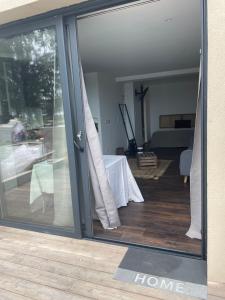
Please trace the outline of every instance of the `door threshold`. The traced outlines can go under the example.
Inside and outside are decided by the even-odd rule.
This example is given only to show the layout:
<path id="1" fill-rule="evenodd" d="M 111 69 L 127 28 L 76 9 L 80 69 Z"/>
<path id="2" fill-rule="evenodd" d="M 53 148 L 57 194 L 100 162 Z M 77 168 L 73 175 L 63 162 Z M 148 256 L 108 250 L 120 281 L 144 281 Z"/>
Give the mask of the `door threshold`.
<path id="1" fill-rule="evenodd" d="M 85 237 L 85 239 L 90 240 L 97 241 L 102 243 L 106 243 L 116 245 L 130 247 L 128 248 L 144 249 L 152 251 L 159 253 L 166 253 L 172 255 L 187 257 L 188 257 L 199 260 L 203 260 L 204 259 L 201 254 L 190 253 L 180 250 L 176 250 L 167 248 L 163 248 L 141 244 L 129 242 L 118 240 L 114 240 L 105 238 L 97 237 L 93 236 L 95 237 Z"/>

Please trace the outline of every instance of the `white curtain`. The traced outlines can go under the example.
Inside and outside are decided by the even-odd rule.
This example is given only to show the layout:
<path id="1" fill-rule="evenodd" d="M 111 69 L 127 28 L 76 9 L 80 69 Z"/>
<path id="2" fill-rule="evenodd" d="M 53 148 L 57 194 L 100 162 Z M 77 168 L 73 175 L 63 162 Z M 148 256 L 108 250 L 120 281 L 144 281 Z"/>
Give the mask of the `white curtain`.
<path id="1" fill-rule="evenodd" d="M 191 217 L 191 224 L 189 229 L 186 235 L 190 237 L 190 238 L 194 238 L 201 239 L 202 207 L 202 173 L 201 166 L 202 156 L 201 133 L 202 128 L 201 127 L 202 114 L 201 109 L 202 104 L 201 89 L 201 63 L 200 61 L 199 80 L 198 95 L 195 126 L 194 141 L 193 148 L 192 161 L 190 173 L 190 195 Z"/>
<path id="2" fill-rule="evenodd" d="M 90 172 L 90 176 L 95 200 L 95 210 L 99 219 L 101 222 L 104 229 L 111 229 L 120 226 L 120 221 L 116 204 L 111 188 L 108 181 L 104 164 L 102 152 L 98 134 L 96 129 L 89 105 L 86 90 L 82 68 L 81 67 L 82 87 L 83 101 L 86 132 L 87 146 L 88 160 Z"/>

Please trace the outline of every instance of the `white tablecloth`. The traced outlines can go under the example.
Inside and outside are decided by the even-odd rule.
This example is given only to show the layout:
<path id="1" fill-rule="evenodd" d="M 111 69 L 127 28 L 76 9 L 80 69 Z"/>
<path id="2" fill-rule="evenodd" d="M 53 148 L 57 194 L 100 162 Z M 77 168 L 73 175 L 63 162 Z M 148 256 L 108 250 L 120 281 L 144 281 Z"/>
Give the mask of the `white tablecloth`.
<path id="1" fill-rule="evenodd" d="M 55 160 L 54 163 L 51 161 L 45 161 L 38 163 L 33 166 L 32 173 L 30 188 L 30 203 L 32 212 L 42 209 L 43 213 L 45 210 L 45 200 L 44 193 L 50 195 L 54 194 L 54 225 L 61 226 L 73 226 L 72 203 L 70 189 L 69 171 L 63 160 Z M 53 164 L 56 164 L 54 169 Z"/>
<path id="2" fill-rule="evenodd" d="M 115 201 L 116 199 L 117 208 L 124 206 L 126 206 L 129 201 L 139 202 L 143 202 L 144 200 L 137 184 L 128 164 L 126 156 L 110 155 L 104 155 L 103 157 L 107 175 L 110 185 L 114 195 Z"/>
<path id="3" fill-rule="evenodd" d="M 52 194 L 54 193 L 53 174 L 53 164 L 47 161 L 43 161 L 43 162 L 38 163 L 33 166 L 31 179 L 30 190 L 30 204 L 33 204 L 35 200 L 39 198 L 43 193 Z M 33 208 L 33 211 L 44 207 L 39 207 L 43 205 L 43 204 L 41 200 L 40 200 L 36 207 Z"/>
<path id="4" fill-rule="evenodd" d="M 105 155 L 103 157 L 107 175 L 114 197 L 116 201 L 117 208 L 124 206 L 126 206 L 129 201 L 139 202 L 143 202 L 144 200 L 129 167 L 127 160 L 125 156 L 109 155 Z M 33 166 L 30 189 L 30 203 L 32 205 L 35 201 L 35 207 L 32 208 L 33 211 L 43 208 L 43 203 L 40 197 L 43 193 L 52 194 L 54 193 L 53 174 L 53 164 L 47 161 L 45 161 L 36 164 Z M 67 201 L 68 204 L 71 208 L 71 203 Z M 55 213 L 61 213 L 56 209 Z M 36 201 L 39 197 L 39 202 Z M 56 208 L 56 202 L 55 205 Z"/>

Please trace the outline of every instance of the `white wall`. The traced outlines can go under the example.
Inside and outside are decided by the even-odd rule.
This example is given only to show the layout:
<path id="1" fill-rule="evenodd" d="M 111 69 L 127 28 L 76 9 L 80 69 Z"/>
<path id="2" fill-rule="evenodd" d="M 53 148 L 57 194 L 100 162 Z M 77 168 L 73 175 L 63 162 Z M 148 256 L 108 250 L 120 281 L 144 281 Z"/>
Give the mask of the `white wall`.
<path id="1" fill-rule="evenodd" d="M 115 154 L 116 147 L 122 147 L 127 148 L 127 141 L 124 128 L 119 110 L 118 103 L 128 103 L 128 108 L 134 124 L 136 140 L 138 145 L 142 145 L 143 143 L 141 128 L 141 109 L 140 102 L 134 95 L 134 87 L 138 88 L 140 84 L 127 83 L 125 84 L 117 83 L 112 75 L 105 73 L 89 73 L 85 75 L 85 79 L 89 103 L 94 119 L 99 121 L 99 134 L 104 154 Z M 177 78 L 168 78 L 157 80 L 153 80 L 144 84 L 144 87 L 149 86 L 149 90 L 145 98 L 147 113 L 146 111 L 148 134 L 148 139 L 150 139 L 152 134 L 156 131 L 165 129 L 159 129 L 159 115 L 170 114 L 195 113 L 196 109 L 197 92 L 198 88 L 198 76 L 194 75 Z"/>
<path id="2" fill-rule="evenodd" d="M 125 131 L 123 126 L 118 104 L 124 102 L 123 95 L 123 91 L 121 83 L 116 83 L 115 78 L 111 75 L 104 73 L 99 73 L 99 88 L 100 102 L 101 118 L 102 140 L 103 154 L 116 154 L 115 153 L 117 147 L 122 147 L 126 148 L 126 140 Z"/>
<path id="3" fill-rule="evenodd" d="M 88 99 L 91 111 L 92 111 L 93 118 L 95 119 L 95 118 L 100 120 L 100 108 L 99 104 L 100 104 L 99 96 L 98 77 L 98 73 L 94 72 L 92 73 L 85 74 L 85 81 L 87 92 Z"/>
<path id="4" fill-rule="evenodd" d="M 178 78 L 167 78 L 153 81 L 149 82 L 149 91 L 146 98 L 148 110 L 147 115 L 149 120 L 148 127 L 149 134 L 148 135 L 148 139 L 155 131 L 162 130 L 166 130 L 159 128 L 159 115 L 176 114 L 195 113 L 196 109 L 197 94 L 198 88 L 198 76 L 192 75 Z"/>
<path id="5" fill-rule="evenodd" d="M 99 120 L 99 133 L 100 139 L 102 146 L 103 154 L 115 154 L 116 148 L 121 147 L 127 148 L 127 143 L 125 133 L 120 113 L 118 104 L 124 102 L 123 89 L 122 84 L 115 82 L 115 78 L 111 75 L 106 73 L 89 73 L 85 75 L 85 82 L 87 91 L 88 99 L 90 107 L 94 120 Z"/>
<path id="6" fill-rule="evenodd" d="M 99 135 L 101 143 L 102 143 L 101 122 L 100 103 L 99 91 L 98 78 L 98 73 L 94 72 L 93 73 L 89 73 L 84 75 L 85 79 L 85 82 L 87 93 L 89 105 L 91 110 L 94 121 L 98 123 L 99 133 Z"/>

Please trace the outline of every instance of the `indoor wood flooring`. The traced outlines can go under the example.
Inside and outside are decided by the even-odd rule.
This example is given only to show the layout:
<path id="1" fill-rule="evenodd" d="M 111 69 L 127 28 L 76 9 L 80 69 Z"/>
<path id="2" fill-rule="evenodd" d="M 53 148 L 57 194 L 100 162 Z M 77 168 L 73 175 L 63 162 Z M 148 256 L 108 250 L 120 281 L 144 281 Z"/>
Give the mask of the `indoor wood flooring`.
<path id="1" fill-rule="evenodd" d="M 183 149 L 175 151 L 172 149 L 159 149 L 155 151 L 161 159 L 172 159 L 173 161 L 164 176 L 158 180 L 142 179 L 136 179 L 145 201 L 144 203 L 136 203 L 130 202 L 127 207 L 123 207 L 119 209 L 119 213 L 122 225 L 119 229 L 109 230 L 104 230 L 99 221 L 94 221 L 94 231 L 96 237 L 134 243 L 163 248 L 167 248 L 175 250 L 198 254 L 201 254 L 201 242 L 196 239 L 190 239 L 185 234 L 190 226 L 190 205 L 189 184 L 184 184 L 183 179 L 179 174 L 179 159 L 180 153 Z"/>

